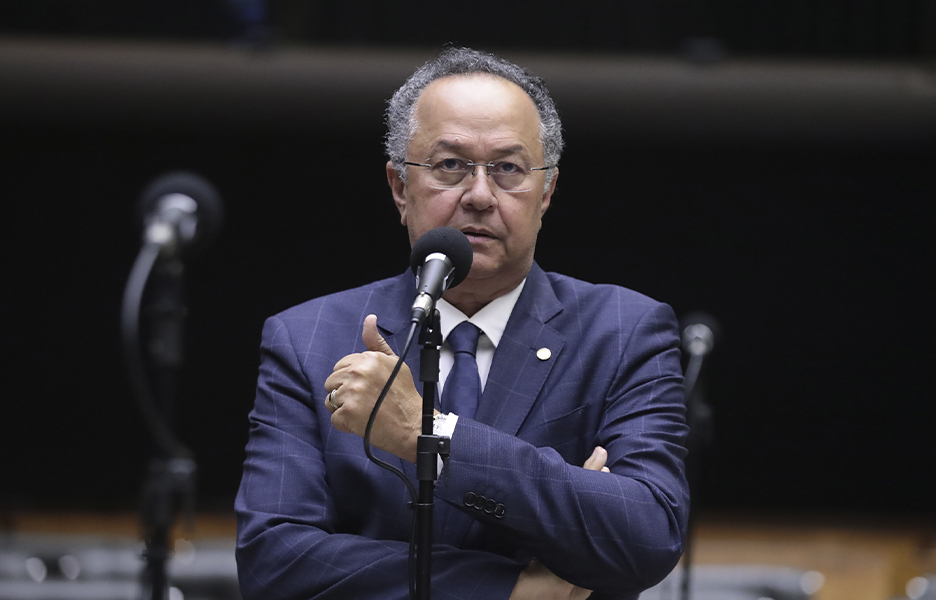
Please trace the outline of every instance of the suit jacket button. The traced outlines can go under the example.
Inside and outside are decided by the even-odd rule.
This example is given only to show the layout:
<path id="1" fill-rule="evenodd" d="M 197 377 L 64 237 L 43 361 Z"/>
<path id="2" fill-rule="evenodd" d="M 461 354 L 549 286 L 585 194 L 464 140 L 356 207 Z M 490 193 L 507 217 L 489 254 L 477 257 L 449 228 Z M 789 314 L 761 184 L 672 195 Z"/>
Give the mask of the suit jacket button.
<path id="1" fill-rule="evenodd" d="M 470 507 L 474 507 L 478 499 L 478 495 L 475 493 L 470 491 L 465 493 L 463 500 L 464 505 Z"/>
<path id="2" fill-rule="evenodd" d="M 488 499 L 484 505 L 483 509 L 485 513 L 490 514 L 494 514 L 497 503 L 492 499 Z"/>
<path id="3" fill-rule="evenodd" d="M 503 518 L 505 514 L 506 510 L 505 505 L 501 503 L 497 503 L 494 509 L 493 513 L 496 518 Z"/>

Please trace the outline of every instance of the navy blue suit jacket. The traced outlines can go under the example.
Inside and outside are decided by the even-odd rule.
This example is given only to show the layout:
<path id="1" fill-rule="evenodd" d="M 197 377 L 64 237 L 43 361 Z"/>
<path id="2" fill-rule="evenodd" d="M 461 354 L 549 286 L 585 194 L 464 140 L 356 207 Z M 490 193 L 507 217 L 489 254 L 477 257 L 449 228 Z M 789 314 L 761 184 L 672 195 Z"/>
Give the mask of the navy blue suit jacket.
<path id="1" fill-rule="evenodd" d="M 589 284 L 545 271 L 534 265 L 497 348 L 476 419 L 460 418 L 452 437 L 450 457 L 436 488 L 432 589 L 433 599 L 507 599 L 521 570 L 535 557 L 563 579 L 595 591 L 594 598 L 632 598 L 671 571 L 681 553 L 688 511 L 688 492 L 683 470 L 685 423 L 677 325 L 671 308 L 619 286 Z M 324 382 L 341 356 L 364 350 L 360 332 L 366 314 L 376 314 L 382 335 L 397 354 L 405 343 L 415 282 L 410 273 L 308 302 L 268 319 L 263 331 L 261 367 L 242 482 L 236 502 L 239 523 L 237 556 L 242 590 L 245 599 L 404 599 L 408 597 L 407 559 L 412 520 L 408 492 L 400 480 L 367 460 L 360 437 L 333 429 L 325 403 Z M 608 449 L 610 474 L 581 468 L 596 444 Z M 416 484 L 414 466 L 377 449 L 377 456 L 401 467 Z M 417 350 L 406 359 L 414 375 L 419 373 Z M 541 347 L 551 350 L 548 360 L 536 356 Z"/>

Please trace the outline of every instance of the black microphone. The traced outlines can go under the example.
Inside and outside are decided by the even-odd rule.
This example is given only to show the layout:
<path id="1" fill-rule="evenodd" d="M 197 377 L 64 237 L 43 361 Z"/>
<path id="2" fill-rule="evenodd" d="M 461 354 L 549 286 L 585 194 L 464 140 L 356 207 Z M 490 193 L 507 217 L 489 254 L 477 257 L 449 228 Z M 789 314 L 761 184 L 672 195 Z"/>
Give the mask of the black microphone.
<path id="1" fill-rule="evenodd" d="M 455 228 L 441 227 L 428 231 L 414 244 L 411 255 L 411 267 L 417 278 L 417 293 L 413 306 L 411 322 L 420 324 L 446 290 L 459 284 L 468 276 L 473 260 L 473 251 L 467 237 Z"/>
<path id="2" fill-rule="evenodd" d="M 206 179 L 192 173 L 179 171 L 166 174 L 153 181 L 144 189 L 139 202 L 138 217 L 144 228 L 144 243 L 159 245 L 161 257 L 170 257 L 204 248 L 218 234 L 223 218 L 223 209 L 218 192 Z"/>

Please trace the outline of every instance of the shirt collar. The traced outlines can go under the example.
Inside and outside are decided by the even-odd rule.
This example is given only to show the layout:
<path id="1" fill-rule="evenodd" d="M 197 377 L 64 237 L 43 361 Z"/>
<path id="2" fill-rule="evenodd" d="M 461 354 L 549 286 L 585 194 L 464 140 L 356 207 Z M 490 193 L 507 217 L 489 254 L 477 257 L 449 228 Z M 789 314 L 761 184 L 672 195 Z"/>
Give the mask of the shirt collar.
<path id="1" fill-rule="evenodd" d="M 497 348 L 513 309 L 526 282 L 526 277 L 519 285 L 510 292 L 490 302 L 481 309 L 470 318 L 444 299 L 440 299 L 436 305 L 440 312 L 441 327 L 443 339 L 447 339 L 448 335 L 457 325 L 466 320 L 477 326 Z"/>

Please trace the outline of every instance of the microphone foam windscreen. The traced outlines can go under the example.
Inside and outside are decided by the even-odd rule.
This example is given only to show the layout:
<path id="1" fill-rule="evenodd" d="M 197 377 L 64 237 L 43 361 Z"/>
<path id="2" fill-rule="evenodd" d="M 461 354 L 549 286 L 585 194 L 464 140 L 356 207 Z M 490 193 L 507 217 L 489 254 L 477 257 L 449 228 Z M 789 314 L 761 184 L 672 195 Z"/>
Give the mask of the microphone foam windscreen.
<path id="1" fill-rule="evenodd" d="M 449 288 L 455 287 L 465 279 L 470 271 L 473 259 L 473 251 L 470 243 L 465 235 L 456 229 L 448 227 L 440 227 L 431 230 L 425 234 L 414 244 L 411 255 L 411 268 L 415 274 L 430 254 L 440 253 L 448 257 L 454 268 L 451 284 Z"/>
<path id="2" fill-rule="evenodd" d="M 224 215 L 223 206 L 216 188 L 204 178 L 191 172 L 177 171 L 165 174 L 152 181 L 142 192 L 138 208 L 138 219 L 142 225 L 149 214 L 155 211 L 158 203 L 163 197 L 173 194 L 180 194 L 192 198 L 197 206 L 197 227 L 194 242 L 195 246 L 203 247 L 216 237 L 220 230 Z"/>

